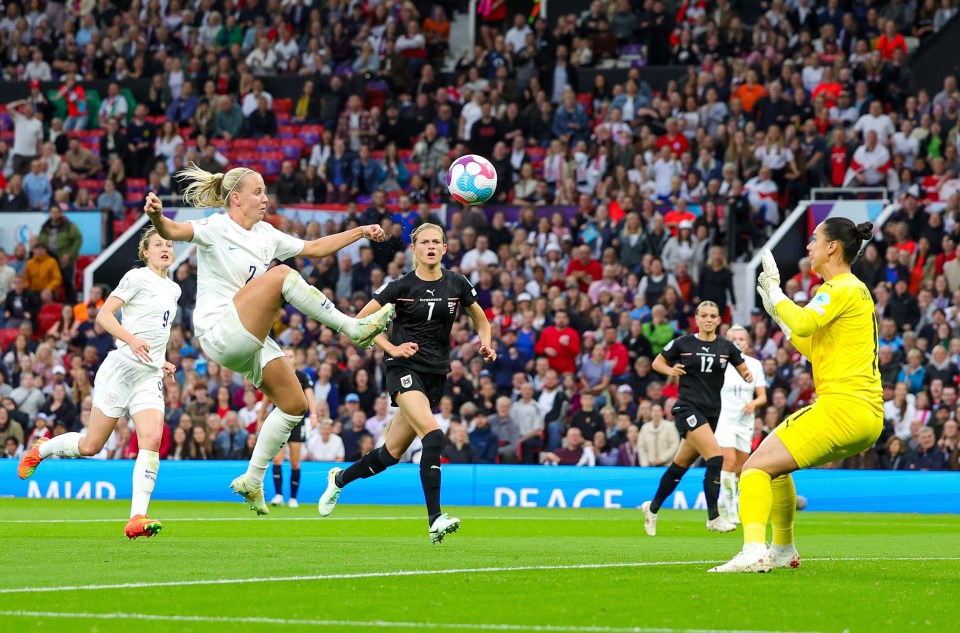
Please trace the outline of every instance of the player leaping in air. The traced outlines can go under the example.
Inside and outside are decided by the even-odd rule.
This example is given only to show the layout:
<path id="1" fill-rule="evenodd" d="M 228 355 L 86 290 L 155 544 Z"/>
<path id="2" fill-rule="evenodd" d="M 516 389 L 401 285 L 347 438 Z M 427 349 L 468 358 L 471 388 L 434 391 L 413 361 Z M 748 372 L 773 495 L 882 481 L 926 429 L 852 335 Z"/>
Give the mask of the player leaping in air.
<path id="1" fill-rule="evenodd" d="M 224 210 L 200 221 L 178 222 L 164 216 L 160 199 L 150 192 L 144 208 L 160 235 L 170 240 L 194 242 L 198 247 L 198 292 L 193 326 L 205 356 L 249 379 L 276 405 L 262 426 L 246 473 L 233 480 L 230 487 L 245 499 L 258 514 L 268 514 L 262 483 L 267 467 L 287 441 L 292 430 L 302 419 L 308 406 L 294 369 L 274 340 L 269 336 L 277 310 L 286 301 L 313 319 L 346 335 L 363 349 L 373 344 L 374 338 L 389 325 L 394 309 L 390 303 L 363 318 L 353 319 L 340 312 L 326 296 L 305 281 L 299 272 L 285 265 L 271 266 L 272 261 L 298 257 L 314 259 L 325 257 L 360 239 L 384 240 L 384 230 L 378 225 L 362 226 L 307 242 L 283 233 L 262 221 L 267 203 L 266 189 L 262 176 L 252 169 L 235 168 L 224 174 L 212 174 L 193 165 L 177 173 L 178 179 L 190 181 L 183 198 L 191 206 Z"/>
<path id="2" fill-rule="evenodd" d="M 117 348 L 109 353 L 97 373 L 94 384 L 93 406 L 86 434 L 66 433 L 51 439 L 40 439 L 21 459 L 17 473 L 22 480 L 31 477 L 42 460 L 54 455 L 67 458 L 95 455 L 100 452 L 123 415 L 130 414 L 136 430 L 139 450 L 134 466 L 130 518 L 123 533 L 129 538 L 152 537 L 160 531 L 163 524 L 146 516 L 160 465 L 159 452 L 164 422 L 163 378 L 172 374 L 176 368 L 165 360 L 165 353 L 181 290 L 166 274 L 174 259 L 173 243 L 161 237 L 152 226 L 144 232 L 139 244 L 139 257 L 147 265 L 127 272 L 97 314 L 96 322 L 117 340 Z M 123 324 L 116 317 L 116 312 L 123 310 Z"/>
<path id="3" fill-rule="evenodd" d="M 802 308 L 786 297 L 780 286 L 780 273 L 769 250 L 762 255 L 763 271 L 759 276 L 759 292 L 765 308 L 797 349 L 813 364 L 817 401 L 791 415 L 770 434 L 745 463 L 740 482 L 740 516 L 744 532 L 744 546 L 740 553 L 726 564 L 713 568 L 711 572 L 766 572 L 779 567 L 799 567 L 800 559 L 795 547 L 793 529 L 797 497 L 791 473 L 802 468 L 810 468 L 858 454 L 875 443 L 883 428 L 883 399 L 878 363 L 878 325 L 871 291 L 850 272 L 864 241 L 872 237 L 872 222 L 857 224 L 846 218 L 829 218 L 816 227 L 807 248 L 812 267 L 825 280 L 812 300 Z M 772 523 L 772 548 L 766 549 L 767 521 Z"/>
<path id="4" fill-rule="evenodd" d="M 445 236 L 441 227 L 427 222 L 412 232 L 413 271 L 381 287 L 359 315 L 374 313 L 384 304 L 396 303 L 396 317 L 390 337 L 378 336 L 375 341 L 385 352 L 387 390 L 399 412 L 387 427 L 384 444 L 369 452 L 347 469 L 333 468 L 328 472 L 328 485 L 318 504 L 320 515 L 327 516 L 332 512 L 343 488 L 355 480 L 369 478 L 395 464 L 417 436 L 422 442 L 420 477 L 426 503 L 430 538 L 435 544 L 460 527 L 460 520 L 442 513 L 440 503 L 441 468 L 440 455 L 445 438 L 433 414 L 441 398 L 450 364 L 449 357 L 451 329 L 461 308 L 469 315 L 479 336 L 481 357 L 487 362 L 495 361 L 497 355 L 491 344 L 491 326 L 476 300 L 476 291 L 463 275 L 442 268 L 439 263 L 446 252 Z"/>

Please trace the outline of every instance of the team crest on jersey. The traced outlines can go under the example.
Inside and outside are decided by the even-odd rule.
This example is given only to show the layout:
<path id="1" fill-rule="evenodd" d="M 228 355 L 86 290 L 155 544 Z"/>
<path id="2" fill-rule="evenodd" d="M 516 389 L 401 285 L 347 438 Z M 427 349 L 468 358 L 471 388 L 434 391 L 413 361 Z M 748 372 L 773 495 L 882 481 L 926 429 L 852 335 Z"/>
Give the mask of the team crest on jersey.
<path id="1" fill-rule="evenodd" d="M 410 388 L 412 385 L 412 377 L 411 375 L 408 375 L 401 377 L 401 386 L 404 388 Z"/>
<path id="2" fill-rule="evenodd" d="M 124 276 L 121 280 L 118 286 L 118 289 L 125 289 L 130 285 L 130 281 L 128 277 Z"/>
<path id="3" fill-rule="evenodd" d="M 107 406 L 115 406 L 117 402 L 119 397 L 117 393 L 109 393 L 105 398 Z"/>
<path id="4" fill-rule="evenodd" d="M 826 310 L 826 306 L 828 306 L 831 300 L 830 295 L 825 292 L 818 292 L 814 297 L 812 301 L 809 305 L 811 308 L 818 312 L 818 314 L 823 315 Z"/>

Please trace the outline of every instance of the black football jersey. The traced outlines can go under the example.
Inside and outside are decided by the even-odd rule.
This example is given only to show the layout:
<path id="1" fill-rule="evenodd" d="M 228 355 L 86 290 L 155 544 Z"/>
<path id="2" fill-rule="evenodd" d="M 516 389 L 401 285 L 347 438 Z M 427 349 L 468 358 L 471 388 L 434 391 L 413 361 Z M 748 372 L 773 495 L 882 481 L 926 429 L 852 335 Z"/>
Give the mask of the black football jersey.
<path id="1" fill-rule="evenodd" d="M 396 306 L 390 341 L 395 345 L 410 342 L 416 343 L 420 349 L 411 358 L 395 358 L 385 354 L 386 367 L 402 367 L 424 373 L 446 375 L 449 371 L 450 334 L 459 310 L 466 308 L 476 302 L 476 291 L 468 280 L 461 274 L 442 269 L 442 277 L 435 281 L 424 281 L 412 272 L 383 286 L 374 293 L 373 298 L 381 304 L 392 303 Z"/>
<path id="2" fill-rule="evenodd" d="M 313 388 L 314 384 L 312 380 L 309 375 L 302 371 L 297 369 L 295 372 L 298 380 L 304 392 L 308 391 L 308 390 Z"/>
<path id="3" fill-rule="evenodd" d="M 729 363 L 736 367 L 744 362 L 740 350 L 726 338 L 719 337 L 713 341 L 703 341 L 694 334 L 689 334 L 673 340 L 664 347 L 661 354 L 670 365 L 681 363 L 686 373 L 680 377 L 677 406 L 685 406 L 700 412 L 709 418 L 715 418 L 719 416 L 721 405 L 721 393 L 726 368 Z"/>

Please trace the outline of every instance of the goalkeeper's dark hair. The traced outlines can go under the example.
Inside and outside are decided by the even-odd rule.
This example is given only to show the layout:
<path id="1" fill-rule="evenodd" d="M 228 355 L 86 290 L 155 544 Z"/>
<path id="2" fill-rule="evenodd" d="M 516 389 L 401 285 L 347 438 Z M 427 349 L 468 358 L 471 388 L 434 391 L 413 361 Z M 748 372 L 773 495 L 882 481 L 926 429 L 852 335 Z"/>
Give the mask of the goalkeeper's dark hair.
<path id="1" fill-rule="evenodd" d="M 872 238 L 874 223 L 867 221 L 856 225 L 849 218 L 839 217 L 830 217 L 823 222 L 824 237 L 829 241 L 836 241 L 840 243 L 842 248 L 842 258 L 846 264 L 851 265 L 863 254 L 863 242 Z"/>

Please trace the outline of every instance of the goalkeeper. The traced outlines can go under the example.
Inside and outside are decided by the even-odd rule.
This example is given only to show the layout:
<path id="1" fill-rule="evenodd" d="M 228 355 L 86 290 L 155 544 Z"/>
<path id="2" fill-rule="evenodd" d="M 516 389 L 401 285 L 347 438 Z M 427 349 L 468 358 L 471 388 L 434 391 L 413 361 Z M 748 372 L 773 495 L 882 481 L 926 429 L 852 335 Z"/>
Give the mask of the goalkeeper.
<path id="1" fill-rule="evenodd" d="M 801 562 L 792 538 L 797 496 L 791 474 L 795 470 L 813 467 L 855 455 L 875 444 L 883 426 L 882 389 L 878 366 L 878 325 L 871 293 L 851 272 L 851 265 L 860 255 L 862 242 L 871 237 L 873 225 L 869 221 L 858 225 L 846 218 L 827 218 L 815 229 L 807 248 L 812 267 L 825 281 L 807 306 L 802 308 L 786 297 L 780 286 L 780 274 L 769 250 L 762 255 L 763 271 L 758 278 L 758 289 L 765 308 L 795 346 L 813 365 L 818 400 L 786 418 L 746 461 L 740 482 L 740 516 L 744 533 L 744 549 L 728 563 L 709 570 L 713 572 L 766 572 L 778 567 L 798 567 Z M 766 549 L 767 521 L 772 522 L 772 548 Z"/>

